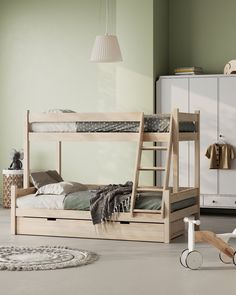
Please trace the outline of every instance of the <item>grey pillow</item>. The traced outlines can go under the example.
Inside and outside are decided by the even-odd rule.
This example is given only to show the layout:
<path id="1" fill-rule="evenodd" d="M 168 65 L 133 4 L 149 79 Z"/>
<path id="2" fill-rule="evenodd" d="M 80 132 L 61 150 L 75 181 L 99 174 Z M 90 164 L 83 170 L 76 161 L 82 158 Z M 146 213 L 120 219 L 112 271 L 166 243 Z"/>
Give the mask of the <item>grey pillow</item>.
<path id="1" fill-rule="evenodd" d="M 87 186 L 77 182 L 64 182 L 65 181 L 61 182 L 48 184 L 39 188 L 35 195 L 45 194 L 62 195 L 68 195 L 69 193 L 73 193 L 79 191 L 83 191 L 88 190 Z"/>
<path id="2" fill-rule="evenodd" d="M 49 170 L 45 172 L 51 177 L 57 181 L 55 182 L 62 182 L 63 180 L 61 176 L 61 174 L 60 176 L 56 170 Z"/>
<path id="3" fill-rule="evenodd" d="M 62 177 L 59 175 L 57 171 L 53 170 L 49 170 L 47 171 L 35 172 L 31 173 L 31 179 L 34 186 L 38 189 L 43 186 L 47 185 L 48 184 L 57 183 L 63 181 Z"/>

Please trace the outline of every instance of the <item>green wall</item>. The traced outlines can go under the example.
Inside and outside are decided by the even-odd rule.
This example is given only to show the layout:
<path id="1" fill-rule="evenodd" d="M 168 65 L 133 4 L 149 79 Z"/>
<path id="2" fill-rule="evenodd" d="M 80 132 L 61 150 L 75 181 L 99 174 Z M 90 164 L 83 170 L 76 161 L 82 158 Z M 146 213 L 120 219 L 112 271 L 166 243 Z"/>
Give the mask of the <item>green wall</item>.
<path id="1" fill-rule="evenodd" d="M 154 82 L 159 75 L 171 73 L 176 66 L 201 65 L 207 73 L 222 73 L 226 61 L 235 58 L 236 39 L 234 37 L 236 1 L 230 0 L 110 0 L 110 12 L 109 27 L 111 33 L 117 32 L 124 60 L 121 64 L 94 64 L 89 61 L 91 50 L 95 36 L 104 33 L 105 23 L 105 0 L 0 0 L 0 134 L 1 138 L 0 153 L 0 169 L 7 168 L 10 162 L 9 155 L 11 148 L 23 148 L 23 126 L 25 110 L 40 112 L 53 108 L 68 108 L 78 111 L 142 111 L 152 114 L 155 97 Z M 128 143 L 72 143 L 65 143 L 63 147 L 63 178 L 95 183 L 120 182 L 132 178 L 135 153 L 135 145 Z M 55 144 L 38 143 L 32 146 L 32 169 L 52 169 L 55 165 Z M 152 156 L 145 156 L 145 162 L 152 162 Z M 149 175 L 143 181 L 149 182 L 153 179 Z"/>
<path id="2" fill-rule="evenodd" d="M 117 77 L 116 81 L 117 89 L 117 98 L 118 108 L 122 111 L 143 111 L 147 113 L 153 112 L 152 100 L 153 96 L 153 44 L 153 13 L 153 0 L 146 0 L 145 2 L 141 0 L 117 0 L 117 34 L 119 37 L 120 43 L 123 44 L 122 51 L 124 61 L 119 66 L 117 69 Z M 140 20 L 142 17 L 142 23 Z"/>
<path id="3" fill-rule="evenodd" d="M 154 28 L 153 33 L 153 46 L 154 50 L 153 61 L 153 69 L 154 83 L 153 88 L 156 89 L 156 81 L 160 75 L 168 75 L 169 59 L 169 1 L 165 0 L 155 0 L 153 10 L 153 17 L 154 19 L 153 24 Z M 158 98 L 156 95 L 156 91 L 154 97 L 153 105 L 155 110 L 160 109 L 160 106 L 158 102 Z"/>
<path id="4" fill-rule="evenodd" d="M 169 72 L 172 73 L 175 67 L 184 66 L 190 66 L 195 65 L 203 67 L 206 73 L 223 73 L 224 65 L 230 60 L 236 58 L 236 40 L 235 36 L 236 20 L 235 14 L 236 10 L 236 0 L 169 0 L 170 7 L 169 12 Z"/>
<path id="5" fill-rule="evenodd" d="M 11 148 L 23 148 L 23 131 L 25 111 L 29 109 L 33 112 L 40 112 L 55 108 L 66 108 L 81 112 L 114 111 L 144 111 L 148 113 L 153 113 L 154 84 L 156 72 L 154 76 L 154 52 L 153 37 L 155 28 L 153 24 L 153 0 L 110 0 L 110 14 L 109 25 L 111 33 L 117 32 L 123 54 L 124 62 L 117 64 L 94 64 L 89 61 L 92 46 L 96 35 L 104 33 L 105 27 L 105 0 L 10 0 L 0 0 L 0 134 L 1 138 L 0 153 L 0 169 L 7 168 L 10 162 L 9 155 Z M 62 150 L 63 154 L 63 178 L 87 183 L 99 183 L 122 182 L 133 177 L 133 168 L 135 156 L 135 143 L 65 143 Z M 34 143 L 31 147 L 31 166 L 32 170 L 51 169 L 55 168 L 55 143 Z M 144 160 L 148 163 L 152 162 L 152 156 L 146 156 Z M 152 182 L 152 177 L 148 176 L 143 180 L 148 183 Z M 155 58 L 155 65 L 159 63 Z"/>
<path id="6" fill-rule="evenodd" d="M 0 162 L 0 168 L 9 166 L 9 151 L 13 148 L 23 148 L 23 127 L 25 111 L 29 109 L 34 112 L 41 112 L 53 108 L 67 108 L 79 111 L 97 111 L 104 105 L 104 110 L 109 109 L 114 100 L 114 91 L 108 94 L 101 91 L 102 86 L 98 85 L 99 75 L 96 65 L 89 62 L 89 58 L 95 35 L 103 28 L 99 13 L 100 9 L 99 1 L 67 1 L 45 0 L 41 1 L 14 0 L 10 1 L 0 1 L 0 85 L 0 97 L 1 101 L 0 118 L 1 147 Z M 93 148 L 66 144 L 63 147 L 64 158 L 63 167 L 63 175 L 67 178 L 74 178 L 78 180 L 89 173 L 82 153 L 85 148 L 91 156 Z M 55 144 L 32 144 L 32 169 L 55 168 Z M 80 172 L 75 166 L 74 161 L 77 157 L 81 161 Z M 114 73 L 112 72 L 107 88 L 113 87 Z M 110 100 L 110 105 L 106 102 Z"/>
<path id="7" fill-rule="evenodd" d="M 154 19 L 153 24 L 154 28 L 153 33 L 153 38 L 154 54 L 153 58 L 154 64 L 153 63 L 154 77 L 157 78 L 161 75 L 165 75 L 168 74 L 169 58 L 169 0 L 154 0 L 153 13 L 153 17 Z"/>

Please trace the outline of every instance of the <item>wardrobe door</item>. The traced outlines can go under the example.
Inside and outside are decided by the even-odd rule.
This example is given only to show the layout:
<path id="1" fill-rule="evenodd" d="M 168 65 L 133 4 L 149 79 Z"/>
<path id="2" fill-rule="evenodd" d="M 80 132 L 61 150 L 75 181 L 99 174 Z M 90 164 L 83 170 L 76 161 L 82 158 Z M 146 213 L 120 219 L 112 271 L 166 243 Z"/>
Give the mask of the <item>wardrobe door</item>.
<path id="1" fill-rule="evenodd" d="M 161 99 L 161 113 L 172 113 L 173 109 L 178 108 L 182 112 L 189 112 L 188 89 L 188 78 L 178 77 L 180 78 L 161 78 L 160 82 L 160 87 L 159 91 Z M 179 164 L 180 168 L 179 173 L 179 184 L 184 187 L 188 186 L 189 181 L 188 176 L 189 167 L 188 158 L 189 147 L 188 142 L 180 142 L 179 148 L 180 150 Z M 173 186 L 173 177 L 172 172 L 170 175 L 170 185 Z M 165 162 L 165 153 L 163 152 L 162 160 L 162 164 L 166 163 Z M 173 171 L 171 165 L 171 171 Z"/>
<path id="2" fill-rule="evenodd" d="M 201 194 L 217 194 L 217 171 L 215 170 L 209 169 L 209 159 L 205 155 L 208 146 L 216 142 L 217 138 L 217 78 L 210 78 L 194 77 L 190 79 L 190 111 L 193 112 L 196 110 L 200 110 L 200 190 Z M 195 143 L 191 142 L 190 147 L 190 185 L 194 187 L 194 144 Z"/>
<path id="3" fill-rule="evenodd" d="M 219 78 L 219 134 L 223 135 L 223 140 L 228 143 L 235 147 L 236 145 L 236 77 L 232 77 L 228 76 L 229 77 L 223 77 Z M 219 170 L 219 194 L 231 194 L 236 195 L 236 159 L 231 162 L 232 165 L 230 170 Z"/>

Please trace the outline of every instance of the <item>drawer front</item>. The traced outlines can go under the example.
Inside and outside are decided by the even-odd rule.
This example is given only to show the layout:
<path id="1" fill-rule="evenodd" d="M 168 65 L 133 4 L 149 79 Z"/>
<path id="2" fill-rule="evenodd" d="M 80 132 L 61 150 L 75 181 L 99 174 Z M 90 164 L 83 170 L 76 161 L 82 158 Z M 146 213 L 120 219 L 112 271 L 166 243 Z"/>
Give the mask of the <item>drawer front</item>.
<path id="1" fill-rule="evenodd" d="M 236 196 L 204 196 L 204 207 L 224 208 L 229 208 L 236 209 Z"/>
<path id="2" fill-rule="evenodd" d="M 172 222 L 171 223 L 170 229 L 171 239 L 172 239 L 181 235 L 184 234 L 185 230 L 185 224 L 183 220 L 184 219 L 182 219 Z"/>
<path id="3" fill-rule="evenodd" d="M 109 223 L 104 226 L 104 229 L 100 228 L 99 227 L 97 231 L 91 221 L 83 220 L 57 219 L 18 217 L 17 218 L 17 234 L 43 235 L 56 236 L 76 237 L 89 238 L 114 239 L 127 240 L 147 241 L 164 242 L 164 224 L 144 223 L 139 223 L 129 222 L 131 223 L 115 222 Z"/>

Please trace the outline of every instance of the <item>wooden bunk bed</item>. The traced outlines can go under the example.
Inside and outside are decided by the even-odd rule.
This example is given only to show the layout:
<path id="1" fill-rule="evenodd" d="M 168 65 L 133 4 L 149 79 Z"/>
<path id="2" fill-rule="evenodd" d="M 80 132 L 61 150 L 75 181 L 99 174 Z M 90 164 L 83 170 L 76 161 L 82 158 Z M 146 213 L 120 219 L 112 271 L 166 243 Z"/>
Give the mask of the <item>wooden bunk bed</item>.
<path id="1" fill-rule="evenodd" d="M 91 238 L 148 241 L 169 243 L 172 239 L 184 233 L 184 226 L 183 217 L 192 215 L 199 219 L 199 170 L 200 163 L 199 156 L 199 133 L 200 113 L 182 113 L 176 108 L 170 116 L 170 123 L 169 132 L 144 132 L 144 113 L 69 113 L 33 114 L 27 111 L 25 123 L 24 157 L 24 189 L 18 189 L 14 186 L 12 187 L 11 202 L 11 234 L 40 235 Z M 52 141 L 57 142 L 57 172 L 61 174 L 62 141 L 137 141 L 137 151 L 132 191 L 130 211 L 120 213 L 116 220 L 106 224 L 106 230 L 96 230 L 92 223 L 89 211 L 42 209 L 29 209 L 17 208 L 16 198 L 34 193 L 36 189 L 29 186 L 30 164 L 30 145 L 31 141 Z M 123 132 L 69 132 L 32 132 L 29 125 L 35 122 L 90 122 L 138 122 L 139 126 L 138 132 L 127 133 Z M 194 187 L 179 187 L 179 141 L 193 141 L 195 148 L 195 180 Z M 142 191 L 151 192 L 162 191 L 162 205 L 160 210 L 153 210 L 135 209 L 135 201 L 137 193 Z M 141 158 L 143 150 L 156 151 L 166 151 L 166 162 L 164 167 L 141 167 Z M 144 187 L 139 185 L 139 171 L 164 171 L 163 186 Z M 195 199 L 194 204 L 175 211 L 171 211 L 172 205 L 191 198 Z M 194 132 L 179 132 L 179 126 L 181 122 L 194 122 L 195 128 Z M 171 161 L 173 170 L 173 187 L 168 187 Z M 145 146 L 144 142 L 156 143 L 152 146 Z"/>

